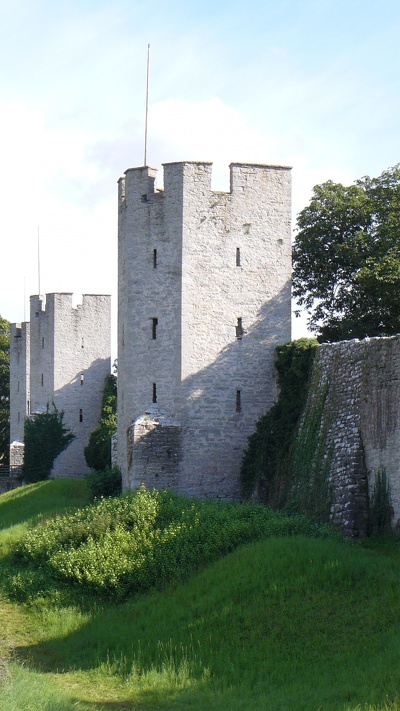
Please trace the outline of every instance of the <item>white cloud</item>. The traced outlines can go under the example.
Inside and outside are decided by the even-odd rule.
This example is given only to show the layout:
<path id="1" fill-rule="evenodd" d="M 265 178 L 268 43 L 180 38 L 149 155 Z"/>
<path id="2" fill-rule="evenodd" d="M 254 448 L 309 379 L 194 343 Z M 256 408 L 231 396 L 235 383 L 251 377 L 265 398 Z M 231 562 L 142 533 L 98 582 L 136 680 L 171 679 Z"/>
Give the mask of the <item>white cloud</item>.
<path id="1" fill-rule="evenodd" d="M 255 129 L 239 112 L 225 105 L 221 99 L 215 97 L 204 101 L 190 102 L 184 100 L 170 99 L 154 104 L 151 108 L 149 124 L 149 155 L 163 162 L 186 160 L 197 160 L 212 161 L 214 165 L 213 174 L 213 182 L 215 189 L 227 189 L 229 180 L 228 167 L 231 162 L 249 162 L 266 163 L 270 162 L 275 140 L 273 136 Z M 159 155 L 162 146 L 162 156 Z"/>

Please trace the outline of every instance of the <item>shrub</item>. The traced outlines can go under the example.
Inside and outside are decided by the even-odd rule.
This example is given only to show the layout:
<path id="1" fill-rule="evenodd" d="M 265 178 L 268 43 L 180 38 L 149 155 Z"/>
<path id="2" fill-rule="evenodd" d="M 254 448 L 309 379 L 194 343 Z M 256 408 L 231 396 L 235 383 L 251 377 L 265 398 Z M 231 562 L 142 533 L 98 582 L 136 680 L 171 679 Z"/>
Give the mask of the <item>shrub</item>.
<path id="1" fill-rule="evenodd" d="M 251 540 L 273 536 L 300 534 L 318 536 L 331 536 L 333 532 L 326 526 L 320 526 L 301 516 L 290 517 L 282 512 L 275 512 L 257 503 L 238 504 L 223 502 L 194 500 L 165 491 L 149 491 L 143 489 L 117 498 L 104 499 L 74 513 L 58 517 L 41 524 L 27 533 L 15 554 L 25 566 L 35 566 L 50 579 L 57 578 L 96 592 L 120 598 L 137 591 L 146 590 L 154 586 L 162 587 L 174 580 L 187 578 L 192 572 Z"/>
<path id="2" fill-rule="evenodd" d="M 53 412 L 50 412 L 48 406 L 46 412 L 35 414 L 25 419 L 24 432 L 24 441 L 25 445 L 22 478 L 26 483 L 33 483 L 48 479 L 51 473 L 54 461 L 59 454 L 66 449 L 75 436 L 63 423 L 64 411 L 59 412 L 53 404 Z"/>
<path id="3" fill-rule="evenodd" d="M 103 497 L 112 497 L 119 496 L 122 491 L 122 477 L 121 472 L 118 467 L 108 467 L 103 470 L 92 473 L 86 476 L 86 478 L 91 494 L 93 500 Z"/>

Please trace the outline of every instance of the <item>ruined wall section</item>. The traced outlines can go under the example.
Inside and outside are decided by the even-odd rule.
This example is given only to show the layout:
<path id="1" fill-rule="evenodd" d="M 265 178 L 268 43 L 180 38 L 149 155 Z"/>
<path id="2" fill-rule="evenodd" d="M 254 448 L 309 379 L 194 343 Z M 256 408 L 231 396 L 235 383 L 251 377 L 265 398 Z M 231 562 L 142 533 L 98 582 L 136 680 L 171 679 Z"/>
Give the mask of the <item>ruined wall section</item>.
<path id="1" fill-rule="evenodd" d="M 20 324 L 15 323 L 10 325 L 10 445 L 14 442 L 23 442 L 24 432 L 24 421 L 30 410 L 30 326 L 29 322 L 24 322 Z M 10 465 L 14 466 L 14 457 L 11 455 L 14 450 L 10 449 Z"/>
<path id="2" fill-rule="evenodd" d="M 396 337 L 346 341 L 320 346 L 314 359 L 311 387 L 303 421 L 302 428 L 319 406 L 322 405 L 320 428 L 325 454 L 329 461 L 329 478 L 332 493 L 331 516 L 333 522 L 349 536 L 365 535 L 367 528 L 368 493 L 372 490 L 376 474 L 380 467 L 385 468 L 390 483 L 395 525 L 400 519 L 400 426 L 399 418 L 400 404 L 400 335 Z"/>

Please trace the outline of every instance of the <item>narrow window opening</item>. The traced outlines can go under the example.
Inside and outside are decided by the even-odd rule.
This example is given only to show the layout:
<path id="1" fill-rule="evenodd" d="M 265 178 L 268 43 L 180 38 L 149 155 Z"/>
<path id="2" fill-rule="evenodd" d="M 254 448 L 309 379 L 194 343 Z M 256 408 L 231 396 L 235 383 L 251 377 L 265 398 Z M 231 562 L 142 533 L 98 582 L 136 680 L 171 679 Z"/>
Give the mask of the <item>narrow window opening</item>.
<path id="1" fill-rule="evenodd" d="M 30 415 L 30 402 L 28 399 L 27 404 L 27 414 Z"/>
<path id="2" fill-rule="evenodd" d="M 157 388 L 156 383 L 153 383 L 152 392 L 152 401 L 153 403 L 157 403 Z"/>
<path id="3" fill-rule="evenodd" d="M 147 194 L 142 194 L 141 197 L 141 202 L 146 203 L 148 199 Z"/>
<path id="4" fill-rule="evenodd" d="M 79 422 L 83 422 L 83 411 L 81 408 L 79 411 Z"/>
<path id="5" fill-rule="evenodd" d="M 242 318 L 240 317 L 237 318 L 236 333 L 236 337 L 239 341 L 242 338 L 244 331 L 243 332 Z"/>
<path id="6" fill-rule="evenodd" d="M 241 392 L 242 391 L 238 390 L 236 392 L 236 412 L 241 412 Z"/>
<path id="7" fill-rule="evenodd" d="M 152 338 L 154 341 L 157 337 L 157 334 L 158 318 L 152 318 Z"/>
<path id="8" fill-rule="evenodd" d="M 44 376 L 42 372 L 41 377 L 41 384 L 43 387 L 44 383 Z"/>
<path id="9" fill-rule="evenodd" d="M 83 385 L 84 381 L 84 376 L 82 373 L 80 377 L 80 382 L 81 386 Z"/>
<path id="10" fill-rule="evenodd" d="M 153 268 L 156 269 L 157 267 L 157 249 L 154 249 L 153 252 Z"/>
<path id="11" fill-rule="evenodd" d="M 241 266 L 241 258 L 240 249 L 238 246 L 236 249 L 236 265 L 237 267 Z"/>
<path id="12" fill-rule="evenodd" d="M 18 380 L 17 389 L 18 394 L 20 391 L 20 383 Z"/>
<path id="13" fill-rule="evenodd" d="M 82 336 L 81 343 L 81 348 L 84 348 L 84 339 Z"/>
<path id="14" fill-rule="evenodd" d="M 42 337 L 42 349 L 44 349 L 44 345 L 45 341 L 44 337 Z"/>

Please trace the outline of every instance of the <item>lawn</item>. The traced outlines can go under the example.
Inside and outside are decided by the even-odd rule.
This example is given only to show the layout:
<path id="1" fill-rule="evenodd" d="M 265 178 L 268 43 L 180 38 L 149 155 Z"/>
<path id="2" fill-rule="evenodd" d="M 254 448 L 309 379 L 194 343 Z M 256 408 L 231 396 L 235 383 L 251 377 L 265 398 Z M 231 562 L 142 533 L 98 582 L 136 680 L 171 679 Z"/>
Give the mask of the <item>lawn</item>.
<path id="1" fill-rule="evenodd" d="M 125 577 L 123 598 L 112 586 L 103 591 L 86 582 L 80 584 L 69 572 L 66 578 L 52 564 L 50 545 L 47 556 L 34 560 L 40 536 L 62 530 L 61 524 L 32 528 L 59 509 L 68 525 L 69 544 L 61 544 L 74 555 L 93 533 L 77 544 L 79 536 L 71 534 L 72 509 L 87 507 L 89 495 L 82 482 L 54 481 L 0 495 L 0 625 L 0 709 L 6 711 L 135 709 L 139 711 L 250 711 L 400 711 L 400 565 L 398 540 L 353 545 L 314 527 L 310 536 L 290 525 L 286 534 L 282 519 L 267 511 L 268 525 L 261 525 L 257 508 L 255 540 L 237 541 L 229 554 L 221 549 L 232 544 L 228 532 L 252 534 L 241 513 L 234 508 L 207 509 L 208 538 L 202 524 L 202 508 L 181 517 L 180 510 L 193 511 L 193 501 L 187 507 L 182 499 L 168 499 L 168 517 L 161 505 L 146 535 L 154 544 L 146 549 L 153 556 L 163 544 L 175 552 L 175 571 L 158 585 L 141 590 L 132 588 L 132 573 Z M 87 508 L 87 518 L 95 522 L 99 545 L 117 529 L 115 544 L 125 539 L 115 525 L 99 530 L 96 510 L 106 519 L 105 508 Z M 199 535 L 203 545 L 195 549 L 199 565 L 188 568 L 187 539 L 195 546 Z M 171 549 L 170 536 L 154 533 L 172 528 L 176 537 L 187 543 Z M 221 516 L 225 522 L 219 538 L 214 523 Z M 149 522 L 149 498 L 144 499 Z M 34 555 L 31 561 L 26 556 L 26 548 Z M 82 514 L 79 531 L 82 536 Z"/>

